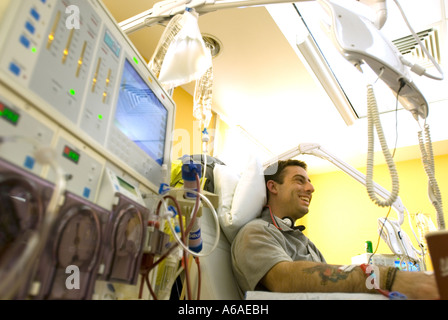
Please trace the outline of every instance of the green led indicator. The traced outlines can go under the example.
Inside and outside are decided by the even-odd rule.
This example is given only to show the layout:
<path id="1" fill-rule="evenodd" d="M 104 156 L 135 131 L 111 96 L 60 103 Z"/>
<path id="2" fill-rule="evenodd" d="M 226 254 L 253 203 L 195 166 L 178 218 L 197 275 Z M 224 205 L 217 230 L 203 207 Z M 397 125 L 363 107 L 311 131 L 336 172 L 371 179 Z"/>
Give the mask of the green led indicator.
<path id="1" fill-rule="evenodd" d="M 70 89 L 70 91 L 69 91 L 72 96 L 75 96 L 76 92 L 74 91 L 76 90 Z"/>
<path id="2" fill-rule="evenodd" d="M 76 164 L 78 164 L 80 156 L 80 154 L 71 148 L 67 146 L 65 146 L 63 152 L 63 156 Z"/>
<path id="3" fill-rule="evenodd" d="M 5 120 L 14 125 L 18 125 L 17 124 L 21 115 L 10 108 L 9 108 L 2 103 L 0 101 L 0 118 L 4 119 Z"/>
<path id="4" fill-rule="evenodd" d="M 38 52 L 37 51 L 36 47 L 34 47 L 30 50 L 34 53 Z"/>
<path id="5" fill-rule="evenodd" d="M 103 119 L 103 115 L 99 114 L 98 117 L 99 120 L 102 120 Z"/>
<path id="6" fill-rule="evenodd" d="M 137 58 L 135 56 L 133 59 L 136 64 L 139 64 L 139 62 Z"/>

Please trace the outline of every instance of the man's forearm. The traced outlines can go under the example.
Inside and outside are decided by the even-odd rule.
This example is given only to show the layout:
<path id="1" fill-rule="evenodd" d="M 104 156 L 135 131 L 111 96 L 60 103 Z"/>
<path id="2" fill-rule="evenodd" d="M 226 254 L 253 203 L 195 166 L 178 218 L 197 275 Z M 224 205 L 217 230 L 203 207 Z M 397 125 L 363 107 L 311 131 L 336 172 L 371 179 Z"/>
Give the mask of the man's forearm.
<path id="1" fill-rule="evenodd" d="M 339 265 L 334 265 L 305 261 L 296 261 L 294 262 L 282 262 L 274 266 L 266 275 L 262 280 L 263 285 L 270 291 L 279 292 L 346 292 L 373 293 L 377 292 L 372 287 L 368 288 L 366 284 L 366 277 L 359 266 L 347 271 L 341 270 Z"/>
<path id="2" fill-rule="evenodd" d="M 396 276 L 390 277 L 390 268 L 383 266 L 372 266 L 373 274 L 366 275 L 359 265 L 345 271 L 340 269 L 340 266 L 306 261 L 296 261 L 294 262 L 281 262 L 274 266 L 265 276 L 261 281 L 264 286 L 269 290 L 275 292 L 341 292 L 364 293 L 376 293 L 377 288 L 384 290 L 398 291 L 403 294 L 409 299 L 439 299 L 439 295 L 434 275 L 423 272 L 418 272 L 400 271 L 396 272 Z"/>

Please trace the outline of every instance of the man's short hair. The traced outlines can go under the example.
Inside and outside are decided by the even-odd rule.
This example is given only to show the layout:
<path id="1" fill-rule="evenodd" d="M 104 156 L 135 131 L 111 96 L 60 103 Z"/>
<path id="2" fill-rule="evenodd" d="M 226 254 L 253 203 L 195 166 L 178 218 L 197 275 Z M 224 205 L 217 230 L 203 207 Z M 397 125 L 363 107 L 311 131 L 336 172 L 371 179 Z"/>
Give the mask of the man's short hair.
<path id="1" fill-rule="evenodd" d="M 264 172 L 265 183 L 266 185 L 269 180 L 272 180 L 276 182 L 281 184 L 284 182 L 284 178 L 286 174 L 284 169 L 289 166 L 297 166 L 301 167 L 305 170 L 307 170 L 307 165 L 304 161 L 291 159 L 287 159 L 289 160 L 280 160 L 277 162 L 267 167 Z M 266 189 L 268 196 L 268 189 Z"/>

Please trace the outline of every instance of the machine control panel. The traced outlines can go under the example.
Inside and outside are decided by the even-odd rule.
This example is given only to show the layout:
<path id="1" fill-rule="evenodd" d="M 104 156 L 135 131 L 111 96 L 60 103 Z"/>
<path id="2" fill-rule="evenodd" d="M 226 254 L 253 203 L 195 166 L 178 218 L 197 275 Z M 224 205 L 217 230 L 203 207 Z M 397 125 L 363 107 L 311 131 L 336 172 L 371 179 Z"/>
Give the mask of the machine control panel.
<path id="1" fill-rule="evenodd" d="M 64 129 L 100 151 L 112 154 L 122 167 L 126 167 L 151 184 L 151 188 L 156 191 L 162 177 L 162 164 L 171 164 L 171 139 L 174 123 L 175 104 L 151 73 L 146 64 L 125 34 L 121 31 L 100 0 L 24 0 L 10 1 L 0 29 L 0 79 L 17 92 L 26 92 L 26 98 L 41 111 Z M 127 146 L 124 154 L 121 146 Z"/>
<path id="2" fill-rule="evenodd" d="M 34 211 L 27 210 L 22 184 L 37 192 L 29 203 L 41 205 L 39 216 L 42 220 L 47 214 L 45 206 L 58 186 L 63 185 L 64 191 L 58 197 L 57 218 L 39 258 L 42 263 L 28 262 L 39 269 L 24 276 L 16 293 L 16 298 L 47 299 L 91 299 L 95 292 L 95 282 L 100 281 L 136 285 L 146 237 L 146 228 L 152 206 L 145 201 L 143 195 L 149 199 L 157 195 L 163 174 L 170 170 L 172 138 L 176 105 L 149 70 L 143 59 L 100 0 L 1 0 L 0 5 L 0 165 L 0 196 L 13 202 L 14 206 L 0 202 L 0 209 L 16 220 L 13 226 L 20 225 L 20 219 L 30 219 L 35 216 Z M 83 290 L 76 293 L 66 291 L 66 266 L 78 266 L 83 278 Z M 22 240 L 21 234 L 35 233 L 42 239 L 40 232 L 25 225 L 10 234 L 8 245 L 39 246 Z M 35 152 L 41 148 L 54 151 L 53 161 L 64 175 L 64 184 L 57 176 L 53 166 L 39 162 Z M 5 243 L 0 243 L 1 257 L 9 257 L 11 253 Z M 0 239 L 4 231 L 2 223 L 0 227 Z M 0 281 L 4 280 L 4 273 L 0 272 Z"/>

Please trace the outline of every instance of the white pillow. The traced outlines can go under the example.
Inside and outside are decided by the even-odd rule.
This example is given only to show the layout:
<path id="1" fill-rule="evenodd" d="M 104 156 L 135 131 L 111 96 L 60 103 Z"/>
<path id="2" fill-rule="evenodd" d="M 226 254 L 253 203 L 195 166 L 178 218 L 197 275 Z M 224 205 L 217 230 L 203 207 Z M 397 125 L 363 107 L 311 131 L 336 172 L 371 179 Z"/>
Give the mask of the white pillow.
<path id="1" fill-rule="evenodd" d="M 260 160 L 255 157 L 251 157 L 246 168 L 240 177 L 230 167 L 216 164 L 214 169 L 215 191 L 220 197 L 218 211 L 221 227 L 229 242 L 232 242 L 240 228 L 250 221 L 260 216 L 262 209 L 266 202 L 266 192 L 262 164 Z"/>
<path id="2" fill-rule="evenodd" d="M 231 167 L 224 165 L 215 164 L 213 172 L 214 178 L 214 191 L 219 197 L 219 203 L 217 212 L 220 224 L 223 231 L 228 240 L 230 241 L 229 237 L 231 234 L 229 230 L 231 227 L 228 222 L 228 219 L 230 215 L 232 203 L 234 195 L 240 176 Z"/>

